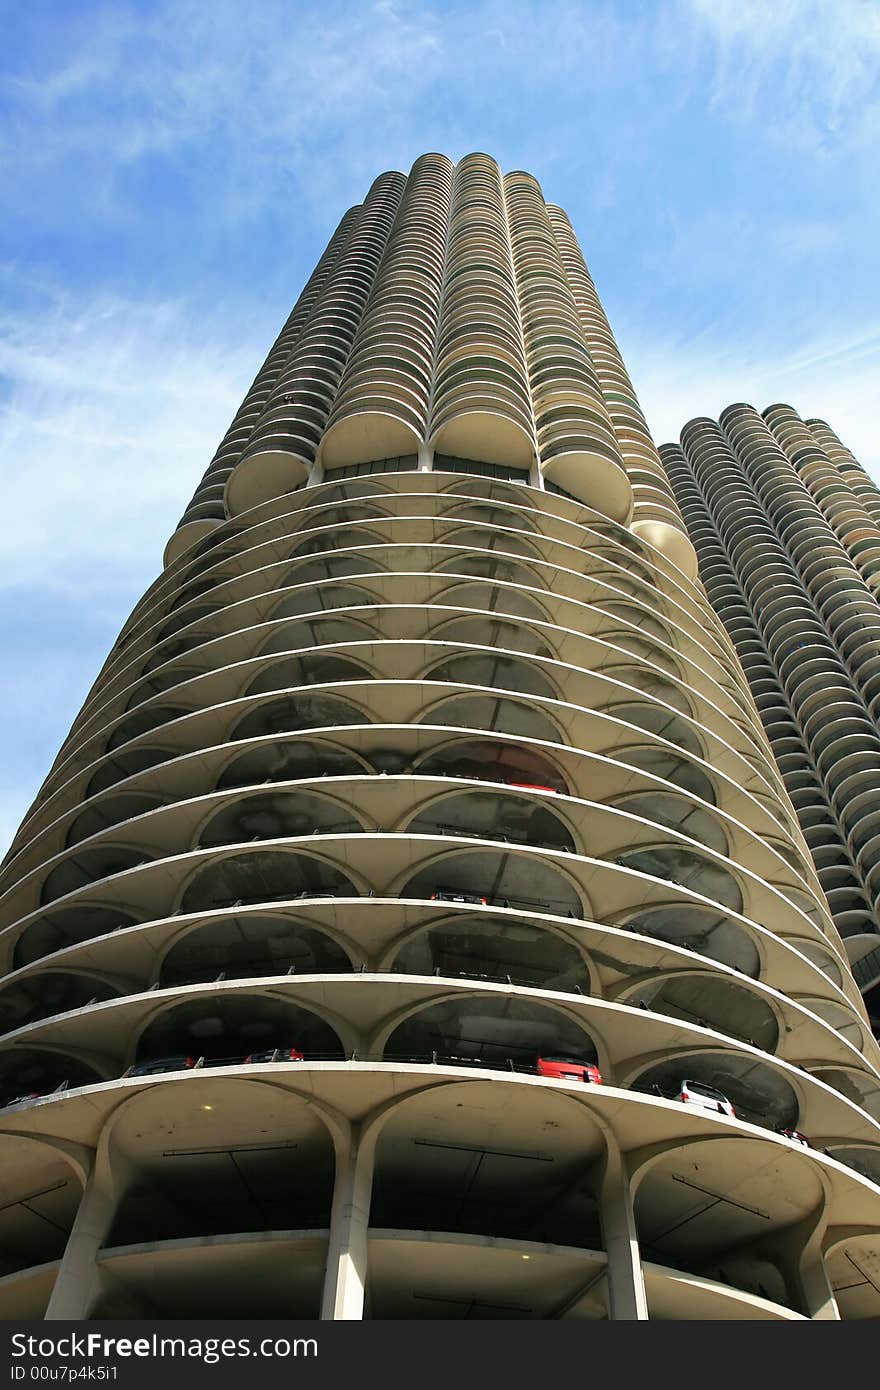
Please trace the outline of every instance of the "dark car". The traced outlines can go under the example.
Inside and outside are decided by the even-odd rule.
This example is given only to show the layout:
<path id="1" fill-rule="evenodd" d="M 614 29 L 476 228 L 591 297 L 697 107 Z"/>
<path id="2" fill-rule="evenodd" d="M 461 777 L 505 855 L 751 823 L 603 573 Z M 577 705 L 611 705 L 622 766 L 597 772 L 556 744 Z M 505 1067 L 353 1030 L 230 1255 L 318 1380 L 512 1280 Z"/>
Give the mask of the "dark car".
<path id="1" fill-rule="evenodd" d="M 196 1059 L 190 1056 L 173 1056 L 150 1059 L 133 1064 L 124 1074 L 125 1077 L 137 1077 L 196 1068 L 199 1064 L 200 1059 Z"/>
<path id="2" fill-rule="evenodd" d="M 304 1061 L 304 1054 L 292 1046 L 261 1051 L 250 1054 L 244 1058 L 244 1064 L 251 1064 L 296 1061 Z"/>

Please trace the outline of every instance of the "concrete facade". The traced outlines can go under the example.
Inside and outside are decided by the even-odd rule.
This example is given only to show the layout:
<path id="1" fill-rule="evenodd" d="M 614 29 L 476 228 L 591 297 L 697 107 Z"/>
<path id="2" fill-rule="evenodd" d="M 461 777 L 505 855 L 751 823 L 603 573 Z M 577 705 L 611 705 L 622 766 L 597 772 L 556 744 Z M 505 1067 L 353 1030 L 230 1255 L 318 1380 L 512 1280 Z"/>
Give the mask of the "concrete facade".
<path id="1" fill-rule="evenodd" d="M 875 1035 L 880 1029 L 880 609 L 880 491 L 825 421 L 801 419 L 789 405 L 772 405 L 760 415 L 750 406 L 734 405 L 722 412 L 720 422 L 695 418 L 682 431 L 681 445 L 665 445 L 660 451 L 699 558 L 700 575 L 709 597 L 735 645 L 856 978 L 864 994 Z"/>
<path id="2" fill-rule="evenodd" d="M 837 927 L 733 644 L 697 578 L 697 557 L 568 220 L 527 173 L 502 174 L 489 156 L 423 156 L 408 175 L 385 174 L 342 220 L 168 544 L 165 571 L 132 612 L 4 862 L 0 884 L 1 1316 L 61 1318 L 180 1317 L 710 1319 L 856 1318 L 880 1315 L 880 1056 Z M 679 1100 L 683 1079 L 723 1091 L 735 1116 Z M 599 1066 L 602 1084 L 539 1071 L 539 1057 Z"/>

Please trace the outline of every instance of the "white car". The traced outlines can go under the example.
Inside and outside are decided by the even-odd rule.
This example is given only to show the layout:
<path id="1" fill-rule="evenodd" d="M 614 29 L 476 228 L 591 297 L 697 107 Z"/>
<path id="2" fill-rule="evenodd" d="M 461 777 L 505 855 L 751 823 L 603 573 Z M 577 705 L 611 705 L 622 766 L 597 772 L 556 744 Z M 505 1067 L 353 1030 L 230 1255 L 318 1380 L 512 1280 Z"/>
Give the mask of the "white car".
<path id="1" fill-rule="evenodd" d="M 719 1091 L 701 1082 L 692 1080 L 682 1080 L 680 1084 L 680 1092 L 676 1098 L 682 1102 L 699 1106 L 708 1110 L 735 1118 L 735 1111 L 731 1102 Z"/>

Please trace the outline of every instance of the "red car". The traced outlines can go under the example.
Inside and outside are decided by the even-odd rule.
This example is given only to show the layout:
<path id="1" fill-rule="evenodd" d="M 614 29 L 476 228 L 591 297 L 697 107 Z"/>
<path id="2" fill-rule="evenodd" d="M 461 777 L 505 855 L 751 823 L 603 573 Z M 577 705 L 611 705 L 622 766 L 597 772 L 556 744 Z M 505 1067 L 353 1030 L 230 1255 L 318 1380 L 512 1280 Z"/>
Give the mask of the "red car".
<path id="1" fill-rule="evenodd" d="M 557 1057 L 542 1057 L 537 1058 L 536 1066 L 537 1074 L 557 1079 L 578 1080 L 586 1083 L 597 1084 L 602 1084 L 602 1076 L 597 1066 L 592 1063 Z"/>
<path id="2" fill-rule="evenodd" d="M 810 1142 L 804 1134 L 792 1128 L 783 1128 L 778 1130 L 778 1133 L 800 1146 L 810 1148 L 811 1146 Z"/>

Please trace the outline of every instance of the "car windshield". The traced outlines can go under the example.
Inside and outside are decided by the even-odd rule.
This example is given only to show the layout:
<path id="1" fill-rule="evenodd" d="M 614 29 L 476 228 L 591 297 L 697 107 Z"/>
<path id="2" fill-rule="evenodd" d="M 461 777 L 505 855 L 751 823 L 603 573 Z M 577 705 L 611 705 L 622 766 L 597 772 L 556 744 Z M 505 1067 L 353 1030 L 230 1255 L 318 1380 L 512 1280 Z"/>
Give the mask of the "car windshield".
<path id="1" fill-rule="evenodd" d="M 689 1080 L 683 1083 L 683 1088 L 695 1094 L 719 1101 L 727 1101 L 727 1097 L 721 1092 L 702 1083 Z"/>

